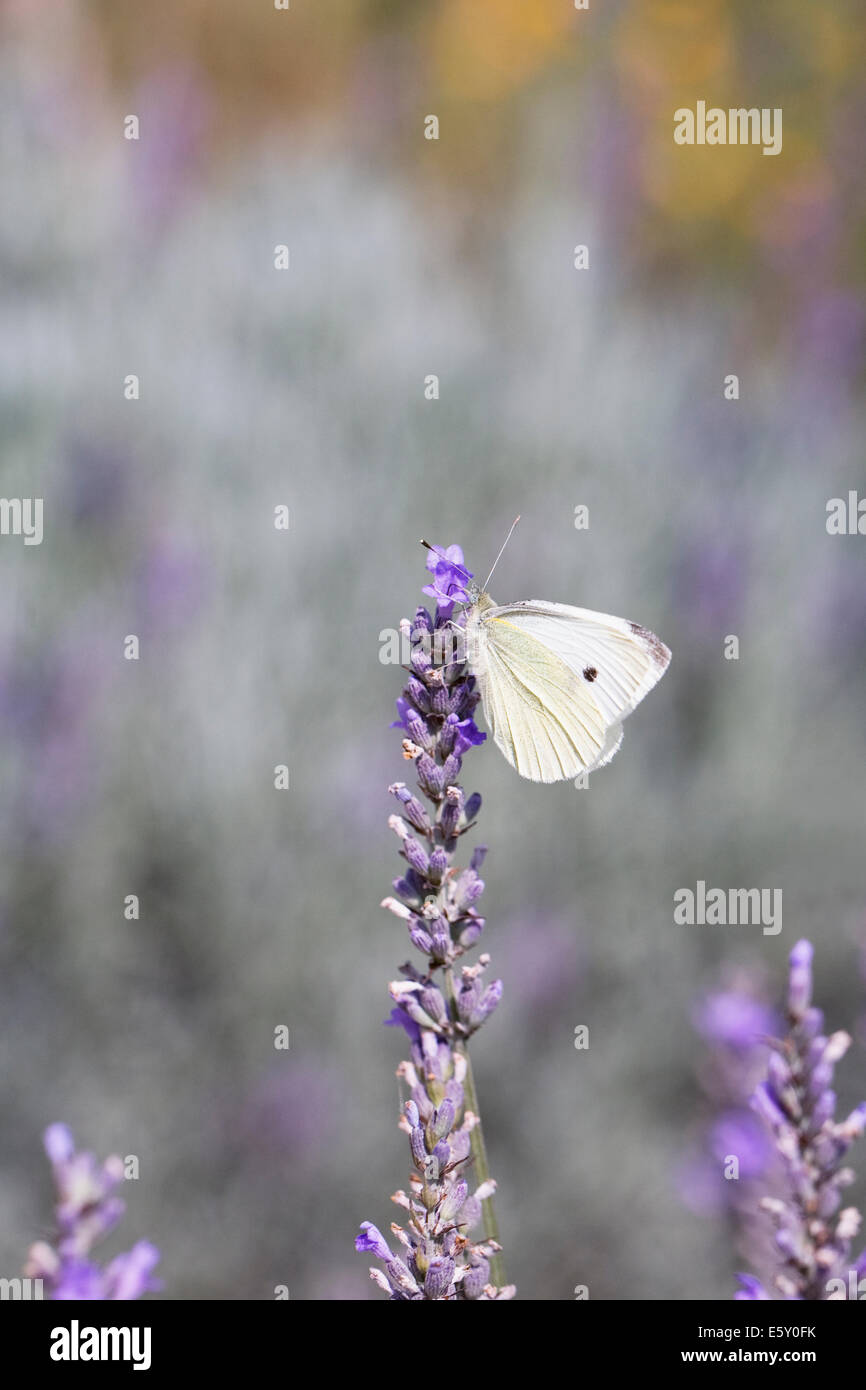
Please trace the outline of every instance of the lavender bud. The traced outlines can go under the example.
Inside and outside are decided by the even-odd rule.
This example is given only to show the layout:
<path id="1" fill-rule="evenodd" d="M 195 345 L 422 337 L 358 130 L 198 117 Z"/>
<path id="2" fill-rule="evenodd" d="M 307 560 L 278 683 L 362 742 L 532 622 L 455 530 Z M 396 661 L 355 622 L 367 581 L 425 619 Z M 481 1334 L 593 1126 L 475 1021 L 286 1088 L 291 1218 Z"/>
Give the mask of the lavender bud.
<path id="1" fill-rule="evenodd" d="M 417 759 L 416 767 L 419 783 L 424 791 L 432 798 L 437 800 L 441 798 L 444 785 L 443 771 L 428 754 L 423 754 Z"/>
<path id="2" fill-rule="evenodd" d="M 429 859 L 426 852 L 417 840 L 407 835 L 403 842 L 403 850 L 412 869 L 420 876 L 426 876 L 429 868 Z"/>
<path id="3" fill-rule="evenodd" d="M 405 728 L 411 740 L 422 747 L 427 747 L 431 744 L 431 740 L 427 725 L 419 712 L 410 706 L 405 713 Z"/>
<path id="4" fill-rule="evenodd" d="M 413 647 L 410 657 L 410 665 L 414 674 L 419 677 L 424 677 L 430 670 L 432 663 L 430 655 L 424 649 L 423 645 L 420 643 Z"/>
<path id="5" fill-rule="evenodd" d="M 503 988 L 501 980 L 496 980 L 490 984 L 484 992 L 477 1007 L 473 1012 L 471 1023 L 474 1028 L 480 1027 L 483 1022 L 493 1013 L 501 1000 Z"/>
<path id="6" fill-rule="evenodd" d="M 458 878 L 454 888 L 454 901 L 456 910 L 462 914 L 468 912 L 483 894 L 485 885 L 483 880 L 478 877 L 473 870 L 465 870 Z"/>
<path id="7" fill-rule="evenodd" d="M 457 1164 L 463 1162 L 468 1158 L 471 1151 L 471 1138 L 469 1132 L 464 1129 L 452 1131 L 449 1142 L 450 1146 L 452 1163 Z"/>
<path id="8" fill-rule="evenodd" d="M 426 686 L 414 676 L 410 676 L 408 680 L 405 693 L 407 698 L 420 714 L 425 715 L 430 713 L 431 707 L 430 695 Z"/>
<path id="9" fill-rule="evenodd" d="M 465 925 L 461 924 L 457 939 L 461 947 L 466 951 L 476 944 L 484 929 L 485 918 L 471 918 Z"/>
<path id="10" fill-rule="evenodd" d="M 454 787 L 449 785 L 446 790 L 446 799 L 440 815 L 440 825 L 443 837 L 447 840 L 454 836 L 462 818 L 463 801 L 462 792 L 458 787 Z"/>
<path id="11" fill-rule="evenodd" d="M 453 752 L 446 757 L 443 767 L 443 778 L 446 785 L 455 784 L 460 775 L 462 764 L 462 759 Z M 462 791 L 460 797 L 462 806 Z"/>
<path id="12" fill-rule="evenodd" d="M 427 1012 L 417 997 L 410 995 L 404 999 L 402 1006 L 409 1015 L 421 1028 L 429 1029 L 437 1027 L 436 1021 Z"/>
<path id="13" fill-rule="evenodd" d="M 432 713 L 439 717 L 444 719 L 448 712 L 449 698 L 448 692 L 445 687 L 440 685 L 433 690 L 431 694 L 431 709 Z"/>
<path id="14" fill-rule="evenodd" d="M 453 750 L 456 741 L 459 721 L 456 715 L 450 714 L 442 727 L 439 736 L 439 747 L 440 753 L 444 756 L 449 755 Z"/>
<path id="15" fill-rule="evenodd" d="M 460 1209 L 460 1224 L 467 1231 L 472 1230 L 481 1221 L 481 1202 L 473 1195 L 468 1196 Z"/>
<path id="16" fill-rule="evenodd" d="M 770 1125 L 773 1129 L 777 1129 L 784 1124 L 784 1117 L 766 1083 L 762 1083 L 757 1087 L 752 1099 L 752 1106 Z"/>
<path id="17" fill-rule="evenodd" d="M 426 931 L 417 918 L 411 918 L 409 922 L 409 935 L 413 945 L 423 954 L 427 956 L 431 955 L 433 951 L 433 940 L 430 934 Z"/>
<path id="18" fill-rule="evenodd" d="M 424 1289 L 427 1299 L 441 1299 L 445 1297 L 453 1281 L 455 1269 L 454 1260 L 446 1257 L 431 1263 L 426 1275 Z"/>
<path id="19" fill-rule="evenodd" d="M 449 866 L 449 856 L 442 846 L 436 846 L 429 857 L 428 870 L 428 877 L 433 884 L 440 884 Z"/>
<path id="20" fill-rule="evenodd" d="M 447 1015 L 445 1001 L 438 988 L 431 986 L 420 992 L 420 1001 L 427 1014 L 438 1024 L 445 1022 Z"/>
<path id="21" fill-rule="evenodd" d="M 434 1155 L 437 1161 L 439 1173 L 443 1173 L 447 1168 L 451 1158 L 451 1149 L 448 1143 L 441 1141 L 435 1146 Z"/>
<path id="22" fill-rule="evenodd" d="M 418 1293 L 418 1285 L 402 1260 L 394 1257 L 386 1266 L 386 1273 L 388 1280 L 395 1292 Z"/>
<path id="23" fill-rule="evenodd" d="M 839 1193 L 834 1186 L 826 1186 L 821 1191 L 818 1197 L 817 1209 L 820 1217 L 826 1221 L 834 1215 L 839 1207 L 841 1199 Z"/>
<path id="24" fill-rule="evenodd" d="M 817 1133 L 834 1114 L 837 1098 L 835 1092 L 831 1090 L 826 1090 L 819 1097 L 813 1107 L 807 1130 L 808 1133 Z"/>
<path id="25" fill-rule="evenodd" d="M 410 1136 L 410 1146 L 413 1160 L 418 1170 L 425 1173 L 428 1154 L 428 1150 L 425 1141 L 425 1132 L 419 1125 L 412 1129 Z"/>
<path id="26" fill-rule="evenodd" d="M 392 886 L 397 894 L 403 899 L 415 906 L 420 906 L 425 897 L 425 885 L 419 882 L 411 870 L 404 876 L 392 881 Z"/>
<path id="27" fill-rule="evenodd" d="M 442 1102 L 428 1123 L 426 1133 L 428 1148 L 432 1151 L 438 1141 L 447 1137 L 453 1127 L 455 1119 L 455 1109 L 453 1104 L 447 1097 Z"/>
<path id="28" fill-rule="evenodd" d="M 430 822 L 424 807 L 403 783 L 395 783 L 388 790 L 396 796 L 403 806 L 404 813 L 412 826 L 417 830 L 428 833 L 431 828 Z"/>
<path id="29" fill-rule="evenodd" d="M 451 940 L 446 921 L 439 916 L 430 926 L 431 942 L 430 957 L 438 964 L 443 964 L 447 962 L 451 953 Z"/>
<path id="30" fill-rule="evenodd" d="M 799 1029 L 805 1038 L 813 1038 L 822 1033 L 824 1026 L 824 1017 L 821 1010 L 814 1008 L 808 1008 L 799 1022 Z"/>
<path id="31" fill-rule="evenodd" d="M 771 1089 L 776 1097 L 780 1098 L 790 1086 L 792 1079 L 790 1069 L 782 1054 L 775 1052 L 771 1052 L 768 1062 L 768 1077 Z"/>
<path id="32" fill-rule="evenodd" d="M 468 692 L 467 682 L 462 681 L 458 681 L 451 688 L 449 700 L 449 713 L 455 716 L 455 723 L 459 723 L 463 710 L 463 706 L 467 698 Z"/>
<path id="33" fill-rule="evenodd" d="M 490 1274 L 489 1262 L 483 1257 L 477 1255 L 467 1268 L 462 1283 L 463 1295 L 465 1299 L 476 1300 L 481 1296 L 489 1282 Z"/>
<path id="34" fill-rule="evenodd" d="M 460 1214 L 468 1198 L 468 1185 L 465 1180 L 460 1180 L 454 1184 L 442 1205 L 441 1212 L 442 1221 L 449 1223 L 455 1221 Z"/>

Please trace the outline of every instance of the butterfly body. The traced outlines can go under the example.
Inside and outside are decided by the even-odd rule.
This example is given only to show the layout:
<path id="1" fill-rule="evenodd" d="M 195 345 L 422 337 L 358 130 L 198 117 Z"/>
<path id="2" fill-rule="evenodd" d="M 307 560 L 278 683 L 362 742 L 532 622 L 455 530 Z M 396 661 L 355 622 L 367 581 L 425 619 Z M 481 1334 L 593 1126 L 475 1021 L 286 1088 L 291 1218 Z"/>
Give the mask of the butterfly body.
<path id="1" fill-rule="evenodd" d="M 605 765 L 615 755 L 622 741 L 622 722 L 667 670 L 671 651 L 647 628 L 610 615 L 536 599 L 498 606 L 487 592 L 473 589 L 466 619 L 465 640 L 467 663 L 477 682 L 486 719 L 498 747 L 519 774 L 531 780 L 547 783 L 571 779 Z"/>

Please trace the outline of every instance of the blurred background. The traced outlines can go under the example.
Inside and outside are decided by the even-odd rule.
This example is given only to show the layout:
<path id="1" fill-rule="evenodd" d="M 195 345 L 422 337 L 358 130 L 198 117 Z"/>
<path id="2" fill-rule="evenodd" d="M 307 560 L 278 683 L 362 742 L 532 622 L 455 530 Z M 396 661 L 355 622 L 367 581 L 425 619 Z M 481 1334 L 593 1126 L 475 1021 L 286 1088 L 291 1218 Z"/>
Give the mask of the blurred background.
<path id="1" fill-rule="evenodd" d="M 720 1162 L 754 1076 L 753 1058 L 719 1076 L 718 1047 L 738 1049 L 736 997 L 766 1012 L 782 1002 L 787 951 L 802 934 L 815 940 L 818 1002 L 858 1039 L 839 1072 L 841 1108 L 864 1098 L 866 539 L 826 533 L 826 500 L 866 489 L 862 450 L 864 337 L 863 22 L 855 2 L 623 0 L 576 12 L 566 0 L 294 0 L 286 13 L 265 3 L 6 0 L 0 8 L 1 494 L 44 498 L 44 543 L 0 539 L 0 1173 L 0 1274 L 15 1275 L 32 1240 L 51 1233 L 52 1191 L 40 1133 L 62 1119 L 86 1148 L 140 1157 L 127 1217 L 106 1253 L 146 1236 L 162 1249 L 163 1297 L 225 1299 L 377 1297 L 352 1241 L 362 1218 L 387 1227 L 409 1160 L 396 1124 L 401 1037 L 386 1028 L 387 982 L 410 951 L 400 923 L 377 907 L 398 871 L 386 786 L 407 774 L 390 720 L 402 673 L 379 662 L 379 633 L 415 610 L 426 575 L 418 539 L 459 544 L 483 578 L 515 514 L 523 518 L 496 573 L 496 598 L 545 597 L 622 614 L 654 628 L 674 650 L 671 672 L 629 724 L 622 754 L 583 791 L 524 783 L 489 744 L 466 758 L 464 784 L 482 793 L 488 949 L 506 995 L 474 1050 L 508 1268 L 522 1299 L 567 1299 L 584 1283 L 593 1299 L 729 1299 L 744 1258 Z M 673 110 L 697 103 L 784 108 L 784 152 L 674 145 Z M 784 929 L 674 926 L 673 893 L 696 883 L 784 890 Z M 127 634 L 140 637 L 140 661 L 122 658 Z M 124 898 L 140 895 L 140 921 L 124 919 Z M 272 1046 L 280 1023 L 292 1031 L 288 1054 Z M 574 270 L 575 245 L 589 246 L 590 270 Z M 126 115 L 139 116 L 140 140 L 122 138 Z M 291 508 L 291 530 L 274 530 L 277 505 Z M 574 1050 L 576 1025 L 590 1026 L 589 1051 Z M 278 763 L 290 767 L 290 790 L 273 789 Z M 440 140 L 424 139 L 426 115 L 439 116 Z M 273 268 L 279 243 L 290 247 L 290 270 Z M 135 373 L 141 399 L 124 399 L 124 377 Z"/>

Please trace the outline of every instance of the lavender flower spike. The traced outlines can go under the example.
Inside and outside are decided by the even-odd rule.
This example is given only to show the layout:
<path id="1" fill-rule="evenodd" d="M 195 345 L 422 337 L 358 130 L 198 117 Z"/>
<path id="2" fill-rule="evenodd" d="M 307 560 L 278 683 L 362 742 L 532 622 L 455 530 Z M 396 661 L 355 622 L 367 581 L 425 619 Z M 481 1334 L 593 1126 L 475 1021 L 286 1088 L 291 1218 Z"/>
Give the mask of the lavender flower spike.
<path id="1" fill-rule="evenodd" d="M 787 1191 L 783 1197 L 765 1197 L 760 1205 L 773 1222 L 780 1265 L 774 1279 L 775 1290 L 784 1300 L 858 1300 L 859 1277 L 866 1265 L 866 1251 L 853 1261 L 850 1247 L 860 1228 L 861 1216 L 855 1207 L 842 1208 L 842 1191 L 854 1181 L 853 1171 L 841 1165 L 850 1147 L 866 1128 L 866 1104 L 859 1105 L 845 1121 L 835 1119 L 836 1096 L 832 1088 L 834 1068 L 850 1046 L 850 1037 L 841 1031 L 826 1037 L 822 1012 L 812 1006 L 812 945 L 803 939 L 791 951 L 787 1011 L 789 1030 L 784 1040 L 772 1040 L 767 1080 L 757 1086 L 752 1105 L 769 1127 L 785 1173 Z M 749 1275 L 740 1275 L 743 1286 L 734 1298 L 750 1300 L 771 1298 L 770 1291 Z"/>
<path id="2" fill-rule="evenodd" d="M 151 1277 L 160 1253 L 147 1241 L 138 1241 L 131 1250 L 116 1257 L 103 1269 L 90 1258 L 93 1245 L 112 1230 L 125 1212 L 125 1202 L 114 1193 L 124 1177 L 123 1160 L 113 1155 L 100 1164 L 90 1152 L 76 1152 L 71 1131 L 63 1124 L 53 1124 L 46 1130 L 43 1143 L 52 1165 L 57 1192 L 56 1216 L 58 1233 L 54 1246 L 43 1241 L 31 1246 L 24 1272 L 25 1276 L 43 1279 L 47 1297 L 54 1300 L 134 1300 L 161 1286 Z"/>
<path id="3" fill-rule="evenodd" d="M 457 605 L 468 601 L 469 573 L 459 546 L 433 547 L 427 564 L 434 581 L 423 590 L 437 600 L 435 617 L 422 607 L 405 627 L 411 640 L 410 675 L 397 706 L 405 760 L 415 763 L 418 796 L 400 781 L 389 788 L 399 804 L 388 824 L 397 836 L 405 866 L 382 905 L 404 923 L 411 943 L 423 958 L 423 968 L 407 962 L 389 988 L 394 1007 L 387 1024 L 405 1029 L 411 1053 L 397 1071 L 410 1093 L 399 1124 L 408 1139 L 413 1168 L 408 1192 L 398 1191 L 392 1199 L 407 1213 L 405 1226 L 391 1225 L 396 1252 L 373 1223 L 363 1222 L 355 1249 L 374 1254 L 383 1264 L 370 1270 L 374 1282 L 394 1301 L 488 1301 L 512 1298 L 515 1288 L 505 1284 L 492 1201 L 495 1185 L 489 1174 L 467 1042 L 494 1012 L 502 992 L 501 982 L 484 980 L 491 959 L 484 953 L 471 965 L 462 960 L 481 938 L 485 923 L 477 908 L 485 886 L 479 874 L 485 851 L 477 847 L 467 867 L 459 869 L 453 863 L 461 838 L 472 828 L 482 800 L 477 793 L 466 799 L 459 781 L 464 754 L 485 739 L 472 720 L 479 697 L 454 638 L 460 636 L 460 619 L 452 616 Z M 483 1219 L 484 1239 L 474 1240 L 472 1231 Z"/>

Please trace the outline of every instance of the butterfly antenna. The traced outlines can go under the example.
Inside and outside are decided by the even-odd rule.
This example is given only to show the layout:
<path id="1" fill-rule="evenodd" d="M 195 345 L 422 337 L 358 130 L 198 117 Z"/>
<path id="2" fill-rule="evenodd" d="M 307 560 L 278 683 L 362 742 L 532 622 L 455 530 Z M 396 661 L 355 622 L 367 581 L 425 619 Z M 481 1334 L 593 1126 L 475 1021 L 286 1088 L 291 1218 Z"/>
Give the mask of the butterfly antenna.
<path id="1" fill-rule="evenodd" d="M 519 514 L 515 519 L 495 560 L 490 572 L 487 577 L 483 586 L 483 589 L 486 593 L 489 582 L 515 528 L 521 518 Z"/>

